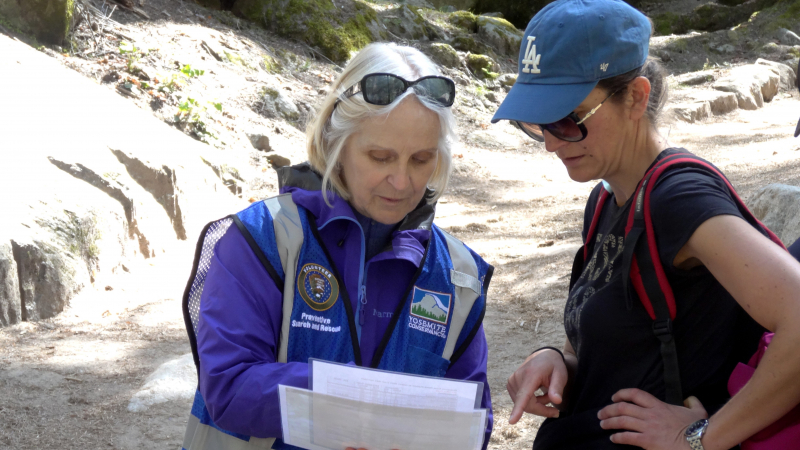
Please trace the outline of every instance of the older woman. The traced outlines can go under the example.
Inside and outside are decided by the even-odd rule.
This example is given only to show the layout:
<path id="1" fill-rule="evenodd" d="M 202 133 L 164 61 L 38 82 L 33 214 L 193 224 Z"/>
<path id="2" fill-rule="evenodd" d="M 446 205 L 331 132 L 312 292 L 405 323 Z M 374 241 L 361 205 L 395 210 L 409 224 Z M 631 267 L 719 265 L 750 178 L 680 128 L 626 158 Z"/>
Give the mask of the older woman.
<path id="1" fill-rule="evenodd" d="M 533 449 L 612 449 L 630 445 L 651 449 L 730 449 L 781 417 L 800 401 L 800 298 L 800 266 L 786 251 L 765 236 L 766 230 L 748 220 L 721 176 L 689 166 L 668 169 L 650 188 L 649 206 L 658 260 L 674 293 L 676 310 L 671 329 L 678 368 L 669 366 L 675 354 L 662 354 L 661 333 L 641 301 L 627 299 L 625 286 L 631 272 L 622 264 L 628 245 L 626 230 L 633 197 L 649 168 L 683 149 L 672 149 L 655 127 L 666 90 L 663 72 L 647 58 L 651 24 L 645 16 L 619 0 L 559 0 L 540 10 L 527 27 L 521 48 L 519 78 L 493 119 L 510 119 L 562 161 L 570 177 L 578 182 L 601 180 L 587 202 L 583 233 L 588 250 L 584 265 L 578 265 L 563 317 L 567 338 L 562 350 L 547 347 L 534 352 L 508 380 L 508 390 L 515 403 L 509 422 L 514 423 L 526 412 L 548 417 L 537 434 Z M 764 327 L 775 335 L 752 379 L 730 399 L 725 385 L 735 365 L 753 355 Z M 678 394 L 678 406 L 665 403 L 676 380 L 686 396 Z M 654 275 L 651 268 L 641 265 L 642 277 Z M 533 395 L 541 387 L 545 395 Z"/>
<path id="2" fill-rule="evenodd" d="M 194 272 L 185 296 L 185 314 L 199 373 L 199 385 L 183 448 L 188 449 L 283 448 L 277 385 L 307 388 L 309 357 L 401 372 L 484 382 L 482 408 L 492 409 L 486 376 L 487 346 L 482 326 L 487 290 L 493 270 L 481 257 L 433 224 L 435 203 L 446 187 L 451 167 L 451 146 L 455 138 L 455 123 L 451 108 L 456 93 L 453 81 L 440 76 L 436 66 L 416 49 L 388 44 L 371 44 L 354 57 L 343 71 L 308 129 L 308 163 L 278 170 L 282 193 L 209 226 L 202 236 Z M 491 418 L 486 429 L 484 448 L 491 432 Z"/>

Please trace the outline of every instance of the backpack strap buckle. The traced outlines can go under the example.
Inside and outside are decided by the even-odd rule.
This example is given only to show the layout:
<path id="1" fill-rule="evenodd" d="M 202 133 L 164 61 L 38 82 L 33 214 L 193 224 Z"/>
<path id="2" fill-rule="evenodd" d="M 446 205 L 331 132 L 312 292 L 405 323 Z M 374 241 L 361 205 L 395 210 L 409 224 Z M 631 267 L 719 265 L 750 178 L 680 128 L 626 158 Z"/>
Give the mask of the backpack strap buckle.
<path id="1" fill-rule="evenodd" d="M 667 318 L 660 320 L 655 320 L 652 326 L 654 334 L 658 337 L 661 342 L 668 342 L 673 339 L 672 332 L 672 323 L 671 319 Z"/>

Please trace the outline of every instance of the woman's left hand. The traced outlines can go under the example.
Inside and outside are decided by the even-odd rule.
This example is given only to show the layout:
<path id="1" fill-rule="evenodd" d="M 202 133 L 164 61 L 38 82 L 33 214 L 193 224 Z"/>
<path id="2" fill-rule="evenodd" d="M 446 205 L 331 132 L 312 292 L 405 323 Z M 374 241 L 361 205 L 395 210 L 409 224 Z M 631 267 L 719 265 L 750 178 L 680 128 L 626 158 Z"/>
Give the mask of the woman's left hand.
<path id="1" fill-rule="evenodd" d="M 690 396 L 684 403 L 685 407 L 670 405 L 639 389 L 624 389 L 617 392 L 612 398 L 615 403 L 600 410 L 598 416 L 602 428 L 628 430 L 611 435 L 611 441 L 617 444 L 624 444 L 638 446 L 647 450 L 690 449 L 684 436 L 684 432 L 687 427 L 698 420 L 709 418 L 699 399 Z"/>

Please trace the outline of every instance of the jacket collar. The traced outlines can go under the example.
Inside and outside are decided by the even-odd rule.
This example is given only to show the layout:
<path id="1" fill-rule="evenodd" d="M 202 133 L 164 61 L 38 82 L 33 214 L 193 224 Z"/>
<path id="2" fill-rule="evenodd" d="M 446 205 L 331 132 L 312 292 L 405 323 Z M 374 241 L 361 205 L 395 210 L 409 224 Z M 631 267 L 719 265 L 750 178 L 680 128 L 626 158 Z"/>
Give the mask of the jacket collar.
<path id="1" fill-rule="evenodd" d="M 320 229 L 336 220 L 348 220 L 359 223 L 349 203 L 331 191 L 327 195 L 332 206 L 326 205 L 321 190 L 321 177 L 307 162 L 298 165 L 277 168 L 280 194 L 290 193 L 294 202 L 309 211 L 315 218 Z M 433 194 L 430 190 L 417 207 L 402 220 L 392 237 L 391 246 L 375 257 L 372 261 L 396 258 L 408 260 L 418 267 L 421 263 L 425 252 L 426 243 L 430 239 L 435 211 L 435 204 L 428 203 L 428 197 Z"/>

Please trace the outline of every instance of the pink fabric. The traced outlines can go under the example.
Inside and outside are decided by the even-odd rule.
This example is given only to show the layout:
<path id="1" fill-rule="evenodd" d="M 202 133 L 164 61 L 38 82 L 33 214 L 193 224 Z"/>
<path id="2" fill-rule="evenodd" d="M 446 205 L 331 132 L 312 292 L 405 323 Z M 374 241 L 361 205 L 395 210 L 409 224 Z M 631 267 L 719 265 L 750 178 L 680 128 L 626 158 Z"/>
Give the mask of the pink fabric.
<path id="1" fill-rule="evenodd" d="M 787 450 L 800 448 L 800 404 L 783 417 L 777 421 L 748 439 L 741 444 L 741 450 Z M 762 337 L 757 351 L 751 358 L 747 365 L 739 363 L 731 375 L 728 382 L 729 394 L 734 395 L 742 389 L 752 376 L 773 337 L 773 333 L 765 333 Z"/>

